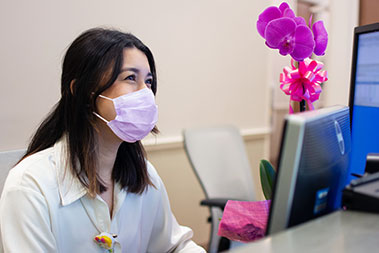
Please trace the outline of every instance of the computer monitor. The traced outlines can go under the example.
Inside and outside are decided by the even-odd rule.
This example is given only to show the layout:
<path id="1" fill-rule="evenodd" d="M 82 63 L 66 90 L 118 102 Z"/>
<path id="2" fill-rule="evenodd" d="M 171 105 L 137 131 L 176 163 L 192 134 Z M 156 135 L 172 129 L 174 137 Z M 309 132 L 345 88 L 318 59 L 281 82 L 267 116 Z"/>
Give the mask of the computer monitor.
<path id="1" fill-rule="evenodd" d="M 278 164 L 277 173 L 273 188 L 272 200 L 266 234 L 272 234 L 339 209 L 341 205 L 342 190 L 346 178 L 351 148 L 349 110 L 348 106 L 335 106 L 317 110 L 289 115 L 285 118 Z"/>
<path id="2" fill-rule="evenodd" d="M 350 173 L 361 174 L 365 173 L 366 157 L 368 153 L 379 153 L 379 23 L 354 28 L 354 38 L 352 64 L 351 76 L 350 97 L 349 103 L 351 114 L 351 128 L 352 148 L 351 161 L 349 169 Z M 346 183 L 350 182 L 353 176 L 349 175 L 347 179 Z"/>

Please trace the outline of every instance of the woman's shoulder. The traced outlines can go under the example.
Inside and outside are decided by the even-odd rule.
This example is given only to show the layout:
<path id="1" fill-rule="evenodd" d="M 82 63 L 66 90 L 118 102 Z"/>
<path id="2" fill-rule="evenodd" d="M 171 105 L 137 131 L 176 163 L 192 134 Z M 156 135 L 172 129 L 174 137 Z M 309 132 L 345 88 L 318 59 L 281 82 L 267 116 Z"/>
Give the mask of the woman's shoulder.
<path id="1" fill-rule="evenodd" d="M 9 173 L 6 180 L 3 192 L 13 188 L 20 188 L 33 190 L 40 191 L 42 185 L 48 185 L 56 181 L 56 175 L 52 167 L 54 159 L 54 149 L 55 148 L 51 147 L 31 155 L 25 158 L 14 167 L 10 169 Z"/>
<path id="2" fill-rule="evenodd" d="M 157 171 L 153 165 L 153 164 L 146 160 L 147 169 L 150 179 L 155 186 L 159 188 L 162 183 L 162 181 Z"/>

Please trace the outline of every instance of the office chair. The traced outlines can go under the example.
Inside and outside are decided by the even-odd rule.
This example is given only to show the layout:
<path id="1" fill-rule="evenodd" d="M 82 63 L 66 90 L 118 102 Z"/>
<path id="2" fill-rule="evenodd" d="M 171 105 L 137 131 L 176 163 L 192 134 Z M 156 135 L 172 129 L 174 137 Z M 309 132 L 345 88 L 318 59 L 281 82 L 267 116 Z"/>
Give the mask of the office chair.
<path id="1" fill-rule="evenodd" d="M 209 207 L 211 215 L 210 219 L 211 223 L 211 231 L 208 252 L 214 253 L 221 249 L 218 244 L 226 238 L 221 239 L 217 234 L 220 220 L 227 200 L 241 200 L 252 201 L 256 200 L 253 180 L 250 166 L 246 152 L 244 142 L 238 129 L 232 126 L 226 126 L 222 127 L 215 127 L 187 129 L 183 130 L 184 145 L 187 156 L 207 198 L 199 203 Z"/>
<path id="2" fill-rule="evenodd" d="M 6 151 L 0 152 L 0 197 L 4 186 L 4 184 L 10 169 L 18 162 L 25 153 L 27 151 L 24 149 L 19 149 L 21 150 Z M 0 250 L 1 252 L 3 248 L 2 245 L 1 237 L 0 240 Z"/>
<path id="3" fill-rule="evenodd" d="M 0 152 L 0 194 L 2 193 L 3 187 L 9 171 L 19 160 L 25 153 L 26 151 L 25 149 L 22 149 L 18 150 L 6 151 Z"/>

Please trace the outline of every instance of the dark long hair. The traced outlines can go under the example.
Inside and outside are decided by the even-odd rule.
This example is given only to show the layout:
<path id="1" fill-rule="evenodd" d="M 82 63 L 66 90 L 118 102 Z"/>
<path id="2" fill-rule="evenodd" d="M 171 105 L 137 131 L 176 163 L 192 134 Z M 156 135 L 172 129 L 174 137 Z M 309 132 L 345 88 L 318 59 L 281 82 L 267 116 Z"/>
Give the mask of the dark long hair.
<path id="1" fill-rule="evenodd" d="M 63 137 L 66 138 L 67 148 L 67 158 L 71 171 L 88 190 L 91 195 L 107 190 L 96 172 L 96 158 L 95 123 L 96 97 L 112 85 L 120 73 L 123 62 L 123 52 L 125 48 L 137 48 L 146 55 L 152 75 L 152 90 L 155 95 L 158 88 L 154 58 L 149 48 L 133 35 L 115 30 L 99 28 L 95 28 L 84 32 L 71 44 L 66 53 L 63 63 L 61 81 L 61 98 L 54 108 L 42 123 L 34 135 L 25 155 L 21 160 L 30 155 L 50 147 Z M 147 186 L 152 184 L 148 175 L 145 159 L 145 152 L 141 142 L 131 143 L 123 142 L 118 149 L 112 175 L 113 179 L 121 184 L 121 187 L 129 192 L 141 194 Z M 156 127 L 151 132 L 158 133 Z M 73 80 L 75 85 L 70 86 Z"/>

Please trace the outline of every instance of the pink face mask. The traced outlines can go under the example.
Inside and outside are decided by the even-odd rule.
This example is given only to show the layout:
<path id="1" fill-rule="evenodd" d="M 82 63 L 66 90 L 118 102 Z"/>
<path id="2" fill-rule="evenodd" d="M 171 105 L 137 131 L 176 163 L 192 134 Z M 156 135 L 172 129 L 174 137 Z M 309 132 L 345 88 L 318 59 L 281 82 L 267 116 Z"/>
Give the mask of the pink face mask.
<path id="1" fill-rule="evenodd" d="M 153 92 L 149 88 L 145 88 L 138 91 L 126 94 L 113 99 L 100 95 L 99 97 L 112 101 L 114 105 L 116 113 L 116 116 L 114 120 L 108 121 L 94 111 L 94 114 L 106 123 L 119 138 L 126 142 L 133 143 L 142 139 L 149 134 L 156 124 L 158 119 L 158 108 L 156 104 Z"/>

